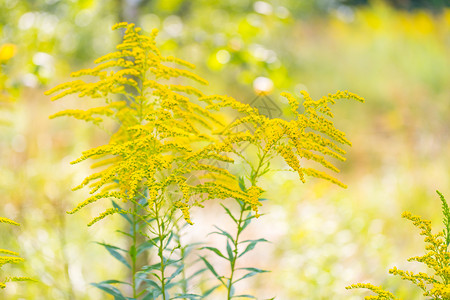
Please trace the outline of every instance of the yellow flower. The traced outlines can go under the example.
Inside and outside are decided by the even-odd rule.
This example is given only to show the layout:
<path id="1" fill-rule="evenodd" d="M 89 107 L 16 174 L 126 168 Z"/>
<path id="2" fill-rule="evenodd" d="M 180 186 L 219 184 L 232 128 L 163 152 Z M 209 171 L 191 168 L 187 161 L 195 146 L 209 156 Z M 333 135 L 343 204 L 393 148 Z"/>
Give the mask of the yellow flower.
<path id="1" fill-rule="evenodd" d="M 139 28 L 133 24 L 118 23 L 112 29 L 125 28 L 124 40 L 116 47 L 116 51 L 96 59 L 97 67 L 72 73 L 72 77 L 94 76 L 97 80 L 87 82 L 81 79 L 59 85 L 49 90 L 45 94 L 57 94 L 51 100 L 56 100 L 75 93 L 80 97 L 103 98 L 106 105 L 85 110 L 69 109 L 54 114 L 51 118 L 69 116 L 101 126 L 106 118 L 110 118 L 118 122 L 118 131 L 112 135 L 108 144 L 83 152 L 82 156 L 71 163 L 78 163 L 90 158 L 97 160 L 92 167 L 104 167 L 85 179 L 75 190 L 89 185 L 92 196 L 78 204 L 70 213 L 74 213 L 84 207 L 101 199 L 116 198 L 128 203 L 136 203 L 137 199 L 147 194 L 148 209 L 157 209 L 161 206 L 178 208 L 185 218 L 190 224 L 189 209 L 194 205 L 200 205 L 199 201 L 193 201 L 194 197 L 201 197 L 205 187 L 187 185 L 185 174 L 196 171 L 204 171 L 222 176 L 224 182 L 233 176 L 226 170 L 199 163 L 200 159 L 215 159 L 230 162 L 234 161 L 220 152 L 230 149 L 227 143 L 216 144 L 193 150 L 194 143 L 200 141 L 216 142 L 215 138 L 205 133 L 205 129 L 212 130 L 215 125 L 224 126 L 217 118 L 206 109 L 195 103 L 187 96 L 204 97 L 203 93 L 198 89 L 188 85 L 175 84 L 166 80 L 183 78 L 207 85 L 207 81 L 190 71 L 195 66 L 190 63 L 172 56 L 164 57 L 157 48 L 155 41 L 157 30 L 153 30 L 150 36 L 141 35 Z M 182 191 L 181 199 L 170 199 L 161 197 L 175 183 Z M 89 225 L 117 212 L 111 209 L 106 211 L 91 221 Z M 116 101 L 119 97 L 127 101 Z"/>
<path id="2" fill-rule="evenodd" d="M 8 43 L 0 46 L 0 62 L 9 60 L 10 59 L 16 55 L 17 49 L 16 45 L 9 43 Z"/>
<path id="3" fill-rule="evenodd" d="M 423 296 L 431 296 L 435 299 L 450 299 L 450 254 L 447 250 L 448 244 L 443 238 L 446 232 L 442 231 L 432 235 L 431 225 L 431 221 L 422 219 L 420 216 L 415 216 L 406 211 L 402 213 L 402 217 L 412 221 L 415 226 L 421 230 L 420 234 L 424 236 L 424 240 L 427 244 L 425 248 L 428 251 L 422 256 L 411 257 L 407 261 L 415 261 L 423 263 L 434 272 L 430 275 L 422 272 L 416 273 L 401 270 L 396 267 L 394 267 L 388 271 L 391 274 L 400 276 L 404 280 L 408 280 L 423 290 Z M 382 299 L 382 288 L 374 288 L 369 284 L 357 284 L 346 288 L 357 288 L 361 287 L 370 289 L 376 293 L 378 293 L 378 297 L 370 299 Z M 437 191 L 443 203 L 444 224 L 447 226 L 450 219 L 450 212 L 447 204 L 442 194 Z M 395 298 L 386 298 L 390 300 Z"/>
<path id="4" fill-rule="evenodd" d="M 19 226 L 20 224 L 14 221 L 7 218 L 1 217 L 0 218 L 0 223 L 4 223 L 14 225 Z"/>

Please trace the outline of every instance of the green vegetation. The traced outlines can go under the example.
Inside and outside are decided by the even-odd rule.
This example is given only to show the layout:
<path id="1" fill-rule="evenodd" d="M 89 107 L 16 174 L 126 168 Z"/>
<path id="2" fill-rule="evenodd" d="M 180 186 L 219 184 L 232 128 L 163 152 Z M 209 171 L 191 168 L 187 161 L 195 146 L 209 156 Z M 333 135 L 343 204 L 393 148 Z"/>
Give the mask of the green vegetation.
<path id="1" fill-rule="evenodd" d="M 450 254 L 448 250 L 449 240 L 450 213 L 448 205 L 443 195 L 438 190 L 437 192 L 442 203 L 444 229 L 436 234 L 432 234 L 431 229 L 431 221 L 422 219 L 420 216 L 414 216 L 409 212 L 403 212 L 402 217 L 412 221 L 415 226 L 423 231 L 419 234 L 425 237 L 424 242 L 428 244 L 424 247 L 427 251 L 426 255 L 409 258 L 408 261 L 414 261 L 424 263 L 428 268 L 433 270 L 432 274 L 420 272 L 415 274 L 414 272 L 400 270 L 395 267 L 389 270 L 389 274 L 399 275 L 404 280 L 410 281 L 423 291 L 423 296 L 431 296 L 431 299 L 450 299 L 450 279 L 449 266 Z M 364 284 L 358 283 L 347 287 L 347 289 L 358 288 L 366 288 L 371 290 L 377 294 L 377 296 L 368 296 L 364 298 L 367 300 L 374 299 L 398 299 L 391 293 L 371 284 Z"/>
<path id="2" fill-rule="evenodd" d="M 104 299 L 106 294 L 135 298 L 175 297 L 224 299 L 241 294 L 263 299 L 363 299 L 366 291 L 344 289 L 355 282 L 375 282 L 400 299 L 419 299 L 426 291 L 404 283 L 401 276 L 386 276 L 386 271 L 396 265 L 397 271 L 408 268 L 412 274 L 424 274 L 446 284 L 438 275 L 429 273 L 424 264 L 398 265 L 421 250 L 421 244 L 413 241 L 414 233 L 397 219 L 402 211 L 420 211 L 435 223 L 439 218 L 439 207 L 429 200 L 436 188 L 448 195 L 450 152 L 448 133 L 450 60 L 449 53 L 450 11 L 438 0 L 427 6 L 416 1 L 248 1 L 221 2 L 176 0 L 130 1 L 0 1 L 0 157 L 0 215 L 22 224 L 18 226 L 0 225 L 0 248 L 15 250 L 26 260 L 17 264 L 4 264 L 0 271 L 0 280 L 27 275 L 38 282 L 7 282 L 0 299 Z M 330 120 L 328 105 L 341 98 L 358 98 L 343 91 L 320 99 L 325 91 L 349 90 L 367 99 L 364 105 L 344 100 L 333 106 L 333 135 L 317 132 L 316 145 L 305 143 L 317 120 Z M 136 23 L 142 30 L 135 34 L 155 40 L 149 45 L 128 45 L 116 50 L 125 37 L 122 30 L 109 30 L 116 22 Z M 72 70 L 86 69 L 66 90 L 64 99 L 52 102 L 43 92 L 64 83 Z M 139 61 L 140 52 L 143 48 L 159 57 L 143 78 L 145 63 L 129 69 L 129 62 Z M 300 184 L 301 175 L 325 178 Z M 163 138 L 150 138 L 151 128 L 158 128 Z M 120 51 L 132 51 L 121 58 L 107 56 Z M 448 243 L 448 223 L 439 241 Z M 85 180 L 88 187 L 70 191 Z M 346 149 L 347 136 L 355 146 Z M 100 56 L 106 61 L 92 64 Z M 425 288 L 433 295 L 431 284 Z"/>

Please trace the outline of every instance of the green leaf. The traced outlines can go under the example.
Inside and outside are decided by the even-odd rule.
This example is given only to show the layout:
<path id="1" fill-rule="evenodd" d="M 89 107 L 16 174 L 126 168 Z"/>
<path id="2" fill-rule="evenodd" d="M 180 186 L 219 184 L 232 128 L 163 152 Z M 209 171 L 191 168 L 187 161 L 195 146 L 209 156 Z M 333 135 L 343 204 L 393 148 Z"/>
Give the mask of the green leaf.
<path id="1" fill-rule="evenodd" d="M 155 281 L 151 279 L 147 278 L 148 274 L 140 271 L 136 273 L 135 278 L 136 286 L 138 286 L 143 282 L 144 282 L 149 286 L 155 289 L 160 290 L 161 290 L 161 288 L 159 284 Z"/>
<path id="2" fill-rule="evenodd" d="M 208 296 L 215 290 L 221 286 L 222 285 L 216 285 L 205 292 L 203 293 L 202 298 L 204 298 Z"/>
<path id="3" fill-rule="evenodd" d="M 171 289 L 173 287 L 179 284 L 178 282 L 172 282 L 174 283 L 165 284 L 165 290 L 167 291 Z"/>
<path id="4" fill-rule="evenodd" d="M 174 236 L 174 235 L 172 231 L 167 235 L 169 235 L 168 239 L 166 243 L 166 245 L 169 245 Z M 167 236 L 164 236 L 164 240 L 165 238 Z"/>
<path id="5" fill-rule="evenodd" d="M 130 234 L 120 230 L 116 230 L 116 232 L 123 234 L 131 238 L 132 238 L 134 237 Z"/>
<path id="6" fill-rule="evenodd" d="M 270 160 L 269 163 L 268 161 L 264 170 L 258 174 L 258 176 L 262 176 L 271 170 L 270 167 Z"/>
<path id="7" fill-rule="evenodd" d="M 138 246 L 136 252 L 136 256 L 138 256 L 144 252 L 146 250 L 150 248 L 154 247 L 159 238 L 154 238 L 154 239 L 147 241 L 144 242 Z"/>
<path id="8" fill-rule="evenodd" d="M 182 260 L 180 259 L 175 260 L 173 259 L 168 259 L 164 258 L 164 261 L 165 267 L 175 264 L 176 264 Z"/>
<path id="9" fill-rule="evenodd" d="M 126 252 L 125 250 L 118 247 L 103 243 L 95 242 L 98 244 L 104 246 L 111 255 L 126 266 L 130 269 L 131 269 L 131 267 L 124 257 L 116 250 L 120 250 Z"/>
<path id="10" fill-rule="evenodd" d="M 159 263 L 157 263 L 150 265 L 142 267 L 142 270 L 145 272 L 149 272 L 153 270 L 159 270 L 161 265 L 160 261 Z"/>
<path id="11" fill-rule="evenodd" d="M 255 296 L 243 294 L 244 295 L 237 295 L 233 296 L 233 298 L 237 297 L 244 298 L 249 298 L 256 299 L 256 298 Z"/>
<path id="12" fill-rule="evenodd" d="M 182 263 L 172 274 L 168 279 L 167 277 L 166 284 L 169 284 L 171 281 L 173 279 L 178 275 L 181 273 L 185 266 Z"/>
<path id="13" fill-rule="evenodd" d="M 212 232 L 209 234 L 218 234 L 222 235 L 226 237 L 234 243 L 234 239 L 233 238 L 229 233 L 224 230 L 220 229 L 219 227 L 214 225 L 214 227 L 220 231 L 221 232 Z"/>
<path id="14" fill-rule="evenodd" d="M 192 294 L 182 294 L 178 295 L 170 299 L 201 299 L 201 296 L 200 295 Z"/>
<path id="15" fill-rule="evenodd" d="M 246 267 L 244 268 L 238 268 L 238 270 L 244 270 L 260 273 L 268 272 L 270 271 L 259 269 L 260 268 Z"/>
<path id="16" fill-rule="evenodd" d="M 133 224 L 132 220 L 128 214 L 120 212 L 119 214 L 125 219 L 126 219 L 128 223 Z M 121 211 L 123 210 L 122 207 L 119 206 L 116 202 L 112 200 L 112 204 L 114 208 L 119 209 Z"/>
<path id="17" fill-rule="evenodd" d="M 249 242 L 249 243 L 245 249 L 242 253 L 238 255 L 238 259 L 240 257 L 249 251 L 253 250 L 255 247 L 257 243 L 264 242 L 269 242 L 266 239 L 262 238 L 261 239 L 253 240 L 249 240 L 241 242 L 239 243 L 245 243 Z"/>
<path id="18" fill-rule="evenodd" d="M 139 201 L 138 199 L 138 204 L 142 207 L 144 207 L 148 205 L 148 201 L 146 197 L 140 197 Z"/>
<path id="19" fill-rule="evenodd" d="M 228 239 L 227 241 L 227 246 L 226 248 L 229 260 L 230 261 L 232 261 L 234 257 L 234 254 L 231 248 L 231 244 L 230 246 Z"/>
<path id="20" fill-rule="evenodd" d="M 244 220 L 244 225 L 240 228 L 240 232 L 242 232 L 250 223 L 253 218 L 255 218 L 255 217 L 250 211 L 247 216 Z"/>
<path id="21" fill-rule="evenodd" d="M 202 259 L 206 266 L 220 282 L 225 285 L 222 278 L 221 278 L 215 270 L 213 266 L 208 262 L 206 258 L 202 257 L 199 257 Z"/>
<path id="22" fill-rule="evenodd" d="M 203 250 L 201 249 L 207 249 L 213 252 L 217 255 L 227 260 L 229 259 L 225 257 L 217 248 L 213 247 L 203 247 L 199 249 Z"/>
<path id="23" fill-rule="evenodd" d="M 98 284 L 120 284 L 131 285 L 130 283 L 117 280 L 105 280 L 107 281 L 103 281 Z"/>
<path id="24" fill-rule="evenodd" d="M 220 205 L 224 208 L 227 214 L 232 218 L 235 223 L 238 223 L 238 221 L 233 215 L 229 209 L 221 203 Z"/>
<path id="25" fill-rule="evenodd" d="M 236 283 L 242 280 L 253 276 L 257 274 L 262 273 L 268 272 L 269 271 L 259 269 L 257 268 L 239 268 L 239 270 L 244 270 L 251 271 L 239 279 L 233 282 L 234 283 Z"/>
<path id="26" fill-rule="evenodd" d="M 126 299 L 118 289 L 108 284 L 102 283 L 92 283 L 90 284 L 100 289 L 113 296 L 114 296 L 114 300 L 126 300 Z"/>
<path id="27" fill-rule="evenodd" d="M 136 261 L 137 253 L 135 245 L 131 245 L 130 247 L 129 254 L 133 261 Z"/>
<path id="28" fill-rule="evenodd" d="M 241 189 L 241 190 L 245 192 L 246 191 L 245 182 L 244 178 L 241 175 L 238 180 L 239 186 Z"/>
<path id="29" fill-rule="evenodd" d="M 157 299 L 158 296 L 162 294 L 163 293 L 159 290 L 150 290 L 148 294 L 143 298 L 141 299 L 144 300 L 152 300 Z"/>
<path id="30" fill-rule="evenodd" d="M 233 284 L 232 284 L 230 288 L 230 295 L 232 298 L 235 293 L 235 288 Z M 230 281 L 229 279 L 228 282 Z"/>

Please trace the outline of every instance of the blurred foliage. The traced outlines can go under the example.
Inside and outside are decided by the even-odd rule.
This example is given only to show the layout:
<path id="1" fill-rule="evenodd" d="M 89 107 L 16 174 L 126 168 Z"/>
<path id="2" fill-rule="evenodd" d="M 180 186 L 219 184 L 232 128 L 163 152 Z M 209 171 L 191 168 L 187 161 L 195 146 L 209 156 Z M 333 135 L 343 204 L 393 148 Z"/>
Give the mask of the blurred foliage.
<path id="1" fill-rule="evenodd" d="M 266 220 L 250 225 L 256 237 L 263 231 L 272 242 L 270 248 L 249 259 L 249 264 L 274 271 L 253 283 L 254 294 L 262 298 L 267 295 L 285 299 L 362 299 L 362 294 L 347 292 L 344 287 L 354 282 L 368 281 L 383 286 L 404 299 L 418 299 L 421 290 L 404 287 L 399 279 L 386 276 L 385 271 L 404 258 L 418 254 L 422 247 L 419 239 L 409 239 L 416 234 L 397 219 L 402 210 L 420 211 L 435 221 L 439 220 L 439 207 L 422 200 L 433 198 L 434 189 L 450 194 L 450 145 L 448 119 L 450 112 L 450 12 L 447 1 L 390 1 L 404 10 L 398 10 L 386 2 L 372 1 L 326 1 L 275 0 L 270 2 L 245 0 L 216 1 L 160 0 L 148 1 L 36 0 L 32 1 L 0 0 L 0 61 L 14 48 L 15 56 L 2 63 L 3 84 L 19 102 L 1 114 L 13 123 L 0 132 L 0 187 L 1 197 L 0 214 L 13 218 L 22 224 L 17 243 L 0 234 L 0 244 L 19 251 L 26 261 L 21 272 L 42 281 L 36 284 L 12 284 L 4 291 L 7 299 L 101 299 L 87 283 L 111 277 L 123 271 L 97 247 L 87 241 L 118 238 L 104 227 L 87 231 L 83 225 L 101 210 L 85 212 L 85 217 L 67 217 L 64 212 L 80 199 L 69 190 L 90 171 L 68 165 L 84 149 L 104 144 L 107 137 L 105 133 L 66 119 L 49 121 L 47 116 L 77 103 L 52 103 L 42 95 L 44 89 L 67 80 L 62 76 L 82 67 L 90 67 L 89 61 L 112 50 L 120 37 L 111 33 L 110 27 L 117 21 L 134 21 L 148 31 L 155 27 L 160 29 L 159 42 L 164 54 L 178 56 L 198 65 L 197 73 L 208 79 L 214 92 L 228 94 L 244 102 L 255 100 L 255 89 L 262 82 L 273 102 L 283 111 L 287 104 L 276 96 L 282 91 L 296 93 L 305 89 L 315 98 L 327 91 L 348 89 L 366 98 L 367 102 L 364 106 L 344 105 L 336 108 L 336 126 L 347 132 L 354 145 L 347 155 L 350 161 L 338 166 L 342 171 L 340 178 L 350 187 L 342 191 L 320 182 L 307 189 L 293 184 L 293 177 L 278 175 L 265 177 L 273 188 L 265 198 L 272 199 L 262 206 L 268 214 Z M 221 225 L 220 212 L 211 207 L 210 214 L 193 215 L 200 225 L 192 228 L 192 240 L 201 239 L 211 224 Z M 103 260 L 105 268 L 90 269 L 93 260 Z"/>

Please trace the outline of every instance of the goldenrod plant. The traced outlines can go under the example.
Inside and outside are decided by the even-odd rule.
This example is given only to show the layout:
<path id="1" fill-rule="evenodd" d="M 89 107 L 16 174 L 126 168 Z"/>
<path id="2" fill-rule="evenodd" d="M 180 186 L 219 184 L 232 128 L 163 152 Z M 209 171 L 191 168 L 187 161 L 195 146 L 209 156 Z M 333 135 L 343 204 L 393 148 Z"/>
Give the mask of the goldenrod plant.
<path id="1" fill-rule="evenodd" d="M 417 273 L 401 270 L 396 267 L 389 270 L 390 274 L 401 276 L 402 279 L 411 282 L 423 291 L 423 295 L 435 300 L 450 299 L 450 252 L 447 250 L 450 243 L 450 212 L 448 204 L 442 194 L 438 191 L 436 191 L 439 196 L 442 203 L 442 208 L 444 229 L 436 234 L 432 234 L 431 221 L 418 216 L 413 215 L 406 211 L 401 216 L 411 221 L 417 228 L 421 230 L 420 235 L 424 236 L 425 247 L 426 253 L 422 256 L 411 257 L 407 261 L 414 261 L 423 263 L 432 271 L 430 274 L 421 272 Z M 347 289 L 362 288 L 369 289 L 378 295 L 365 296 L 365 300 L 400 299 L 390 292 L 369 283 L 359 283 L 346 287 Z"/>
<path id="2" fill-rule="evenodd" d="M 240 237 L 243 231 L 253 219 L 259 217 L 258 208 L 264 198 L 259 198 L 265 190 L 258 186 L 258 180 L 265 174 L 270 171 L 270 161 L 277 156 L 283 158 L 292 171 L 297 172 L 300 180 L 305 183 L 305 175 L 327 180 L 342 187 L 347 187 L 336 178 L 316 168 L 302 165 L 301 158 L 318 163 L 324 167 L 335 172 L 340 172 L 329 160 L 327 156 L 343 161 L 345 152 L 337 143 L 351 145 L 344 133 L 336 128 L 329 118 L 333 117 L 329 104 L 334 104 L 337 99 L 353 99 L 363 102 L 363 98 L 346 91 L 328 95 L 318 100 L 313 100 L 306 91 L 302 91 L 304 112 L 299 114 L 299 101 L 289 93 L 282 94 L 288 101 L 295 119 L 288 121 L 277 118 L 271 119 L 259 113 L 257 109 L 228 97 L 213 96 L 204 98 L 211 104 L 205 108 L 217 110 L 223 107 L 231 107 L 245 115 L 228 126 L 222 133 L 225 137 L 224 142 L 235 147 L 229 147 L 230 151 L 242 159 L 251 171 L 243 176 L 239 176 L 239 185 L 242 191 L 247 194 L 249 198 L 242 200 L 236 197 L 240 210 L 237 215 L 233 215 L 229 208 L 223 205 L 226 212 L 232 219 L 237 228 L 235 235 L 217 227 L 218 231 L 213 233 L 223 235 L 226 239 L 226 254 L 215 247 L 204 247 L 218 256 L 230 262 L 230 273 L 226 275 L 220 275 L 206 258 L 202 258 L 208 268 L 220 282 L 214 289 L 222 285 L 227 289 L 227 299 L 243 297 L 254 298 L 254 296 L 245 294 L 235 295 L 235 283 L 260 273 L 267 271 L 251 267 L 244 267 L 238 268 L 237 260 L 249 251 L 253 250 L 258 243 L 267 242 L 264 238 L 240 241 Z M 255 148 L 258 158 L 256 164 L 251 162 L 251 158 L 240 151 L 238 145 L 245 142 L 249 143 Z M 243 123 L 254 128 L 253 135 L 249 131 L 233 133 L 233 130 Z M 212 100 L 219 100 L 215 104 Z"/>
<path id="3" fill-rule="evenodd" d="M 259 217 L 258 208 L 261 204 L 263 189 L 257 185 L 258 179 L 270 170 L 270 159 L 280 156 L 304 183 L 306 176 L 321 178 L 345 187 L 338 179 L 314 167 L 303 166 L 301 159 L 313 161 L 332 171 L 339 171 L 326 156 L 343 161 L 345 152 L 337 143 L 351 145 L 344 133 L 336 128 L 329 118 L 333 117 L 329 105 L 342 98 L 363 101 L 361 97 L 346 91 L 328 95 L 315 101 L 304 91 L 303 113 L 299 113 L 299 100 L 287 93 L 282 95 L 287 98 L 295 120 L 270 119 L 260 114 L 258 110 L 231 97 L 218 95 L 205 96 L 198 88 L 179 84 L 180 79 L 190 79 L 200 84 L 207 84 L 205 80 L 188 70 L 195 66 L 178 58 L 162 56 L 155 43 L 156 29 L 148 36 L 140 34 L 141 29 L 132 24 L 118 23 L 112 29 L 125 28 L 123 42 L 117 46 L 117 51 L 96 59 L 97 67 L 72 73 L 72 77 L 95 76 L 97 81 L 78 80 L 62 84 L 48 91 L 47 94 L 59 93 L 51 99 L 56 100 L 71 94 L 103 99 L 105 106 L 82 110 L 72 109 L 59 112 L 51 117 L 71 116 L 103 127 L 107 116 L 117 122 L 117 130 L 112 134 L 108 144 L 86 151 L 74 163 L 78 163 L 90 158 L 98 160 L 91 167 L 103 169 L 87 177 L 76 189 L 89 185 L 92 196 L 77 205 L 70 214 L 102 199 L 112 199 L 113 206 L 89 222 L 88 227 L 110 215 L 119 214 L 128 221 L 130 230 L 120 232 L 131 240 L 129 250 L 101 242 L 111 255 L 130 269 L 131 281 L 108 280 L 94 285 L 118 299 L 200 299 L 212 293 L 217 286 L 200 295 L 189 291 L 188 280 L 183 274 L 186 251 L 180 244 L 177 229 L 182 221 L 192 225 L 190 209 L 195 206 L 201 207 L 204 200 L 234 198 L 241 208 L 236 217 L 225 205 L 225 212 L 236 222 L 237 232 L 234 237 L 222 229 L 217 232 L 227 238 L 227 256 L 214 247 L 205 247 L 229 261 L 231 270 L 228 276 L 219 275 L 207 258 L 201 257 L 207 267 L 227 290 L 227 299 L 254 296 L 248 295 L 235 295 L 234 283 L 264 271 L 250 267 L 238 269 L 237 260 L 265 239 L 240 241 L 240 235 L 253 219 Z M 231 164 L 235 162 L 230 154 L 235 154 L 251 167 L 251 174 L 239 176 L 205 161 L 218 161 Z M 244 115 L 226 127 L 221 117 L 210 112 L 227 107 Z M 257 148 L 259 161 L 254 165 L 247 154 L 239 151 L 238 146 L 246 142 Z M 149 251 L 158 257 L 158 263 L 150 265 L 139 263 L 141 256 Z M 243 123 L 254 127 L 254 133 L 232 130 Z M 130 295 L 126 296 L 113 285 L 122 284 L 131 287 Z M 189 178 L 193 175 L 200 181 L 196 184 L 189 183 Z M 247 272 L 238 278 L 238 270 Z M 205 108 L 196 103 L 207 103 Z"/>
<path id="4" fill-rule="evenodd" d="M 92 197 L 82 202 L 69 213 L 74 213 L 87 205 L 102 199 L 114 198 L 113 206 L 89 222 L 89 226 L 110 215 L 121 214 L 130 224 L 130 231 L 122 233 L 131 239 L 131 245 L 129 250 L 102 243 L 111 254 L 131 270 L 132 280 L 128 283 L 132 288 L 132 297 L 145 299 L 161 295 L 166 300 L 168 291 L 174 284 L 174 277 L 180 268 L 176 266 L 176 270 L 169 278 L 166 268 L 175 266 L 179 261 L 165 256 L 175 253 L 169 246 L 172 240 L 175 215 L 179 210 L 186 222 L 192 224 L 188 210 L 193 206 L 200 206 L 206 192 L 211 199 L 220 192 L 233 190 L 226 182 L 233 182 L 234 177 L 227 171 L 200 162 L 200 160 L 216 159 L 230 161 L 227 157 L 219 155 L 220 148 L 213 144 L 214 138 L 201 132 L 199 127 L 210 128 L 210 122 L 222 124 L 202 107 L 190 101 L 187 95 L 204 96 L 198 89 L 169 82 L 170 78 L 188 78 L 204 85 L 206 81 L 188 70 L 165 65 L 163 63 L 193 68 L 192 64 L 173 57 L 163 57 L 155 45 L 156 29 L 148 37 L 140 34 L 134 24 L 120 23 L 113 28 L 126 28 L 122 43 L 116 47 L 118 51 L 99 58 L 96 62 L 101 64 L 94 69 L 78 71 L 71 76 L 91 75 L 99 78 L 97 82 L 74 81 L 60 85 L 47 92 L 49 94 L 63 90 L 51 99 L 56 100 L 67 95 L 77 93 L 81 96 L 105 99 L 106 106 L 84 110 L 65 110 L 51 117 L 70 116 L 100 125 L 107 116 L 118 122 L 118 129 L 111 137 L 109 144 L 86 151 L 74 164 L 90 158 L 103 159 L 92 166 L 105 168 L 87 177 L 75 190 L 90 183 Z M 219 188 L 214 184 L 194 186 L 188 184 L 186 173 L 204 171 L 221 176 L 223 185 Z M 137 266 L 137 257 L 154 246 L 161 263 L 151 266 Z M 117 282 L 108 281 L 96 285 L 116 297 L 124 297 L 112 284 Z M 139 235 L 147 237 L 146 241 L 138 245 Z M 117 199 L 125 203 L 120 208 Z M 117 69 L 107 72 L 108 67 Z M 239 190 L 236 183 L 234 190 Z M 119 252 L 126 253 L 126 258 Z M 181 191 L 181 195 L 174 190 Z"/>
<path id="5" fill-rule="evenodd" d="M 0 46 L 0 104 L 8 103 L 14 100 L 7 92 L 6 84 L 5 83 L 7 78 L 2 69 L 2 65 L 5 63 L 15 55 L 16 49 L 15 44 L 4 44 Z M 24 261 L 24 259 L 19 256 L 19 253 L 9 250 L 0 248 L 0 274 L 3 276 L 0 279 L 0 289 L 6 288 L 6 283 L 13 281 L 35 281 L 28 277 L 6 276 L 3 275 L 1 269 L 4 265 L 9 264 L 16 264 Z M 0 224 L 4 224 L 16 226 L 20 226 L 20 224 L 8 218 L 0 217 Z M 0 124 L 8 124 L 8 122 L 0 118 Z"/>
<path id="6" fill-rule="evenodd" d="M 19 256 L 19 253 L 9 250 L 0 248 L 0 273 L 3 265 L 9 264 L 16 264 L 24 261 L 24 259 Z M 34 281 L 33 279 L 28 277 L 6 276 L 1 275 L 4 278 L 0 278 L 0 289 L 6 288 L 6 283 L 14 281 Z M 20 224 L 8 218 L 0 217 L 0 223 L 10 225 L 19 226 Z"/>

